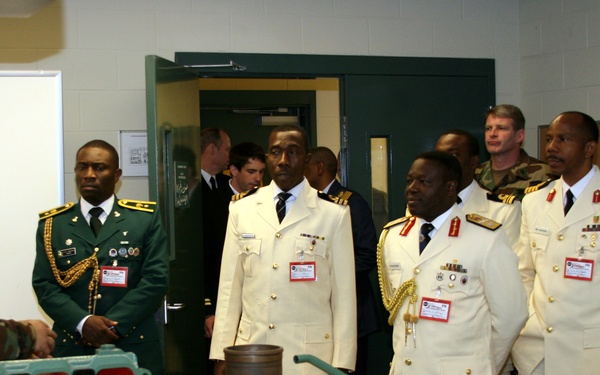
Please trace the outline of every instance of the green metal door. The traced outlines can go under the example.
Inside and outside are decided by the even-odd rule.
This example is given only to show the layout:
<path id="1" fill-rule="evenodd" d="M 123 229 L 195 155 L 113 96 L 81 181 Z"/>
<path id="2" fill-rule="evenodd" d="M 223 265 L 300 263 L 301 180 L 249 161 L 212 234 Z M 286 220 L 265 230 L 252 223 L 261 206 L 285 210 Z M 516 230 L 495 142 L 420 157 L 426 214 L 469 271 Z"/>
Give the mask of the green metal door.
<path id="1" fill-rule="evenodd" d="M 195 168 L 199 177 L 200 143 L 200 124 L 198 82 L 197 74 L 171 62 L 156 56 L 146 56 L 147 121 L 149 156 L 149 175 L 150 197 L 159 203 L 169 243 L 170 273 L 169 291 L 163 308 L 165 353 L 167 374 L 181 374 L 202 373 L 206 367 L 205 344 L 202 336 L 204 331 L 203 282 L 202 274 L 203 262 L 201 245 L 202 231 L 200 208 L 191 208 L 189 202 L 195 180 L 192 172 Z M 193 191 L 200 193 L 201 187 Z"/>

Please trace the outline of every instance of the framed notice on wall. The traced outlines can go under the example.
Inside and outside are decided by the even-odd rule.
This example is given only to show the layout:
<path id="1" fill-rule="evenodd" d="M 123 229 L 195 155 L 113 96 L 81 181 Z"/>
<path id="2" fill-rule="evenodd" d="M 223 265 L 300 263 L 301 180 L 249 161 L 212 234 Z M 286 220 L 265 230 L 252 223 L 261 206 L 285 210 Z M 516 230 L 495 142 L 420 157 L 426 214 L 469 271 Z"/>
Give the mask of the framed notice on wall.
<path id="1" fill-rule="evenodd" d="M 120 135 L 119 139 L 120 145 L 120 156 L 121 168 L 123 172 L 122 176 L 148 176 L 148 157 L 147 134 L 145 131 L 120 131 Z"/>
<path id="2" fill-rule="evenodd" d="M 538 125 L 538 158 L 541 160 L 546 161 L 546 152 L 547 140 L 546 136 L 548 131 L 549 125 Z M 597 149 L 593 159 L 596 165 L 600 166 L 600 149 Z M 595 121 L 598 126 L 600 132 L 600 121 Z"/>

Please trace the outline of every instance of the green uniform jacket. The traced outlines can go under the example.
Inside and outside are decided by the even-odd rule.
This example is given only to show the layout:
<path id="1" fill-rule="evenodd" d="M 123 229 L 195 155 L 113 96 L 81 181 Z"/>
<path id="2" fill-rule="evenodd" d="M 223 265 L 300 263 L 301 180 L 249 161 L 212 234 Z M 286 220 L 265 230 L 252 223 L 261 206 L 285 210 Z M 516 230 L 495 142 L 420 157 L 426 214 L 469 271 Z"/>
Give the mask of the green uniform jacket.
<path id="1" fill-rule="evenodd" d="M 82 260 L 90 257 L 96 249 L 101 276 L 94 315 L 101 315 L 118 322 L 116 330 L 121 339 L 114 343 L 118 348 L 136 353 L 140 366 L 158 374 L 163 371 L 164 361 L 159 338 L 159 331 L 154 315 L 168 288 L 168 258 L 166 238 L 159 215 L 153 204 L 149 206 L 151 212 L 146 212 L 133 207 L 124 208 L 116 201 L 106 220 L 97 239 L 77 204 L 53 216 L 51 240 L 52 248 L 58 270 L 65 271 Z M 87 269 L 82 277 L 70 287 L 64 288 L 59 285 L 54 276 L 44 246 L 44 227 L 46 220 L 43 216 L 39 223 L 36 240 L 36 257 L 33 273 L 33 284 L 40 306 L 54 321 L 53 330 L 57 333 L 55 357 L 94 354 L 94 348 L 83 346 L 76 326 L 85 316 L 89 315 L 88 306 L 89 291 L 88 286 L 92 276 L 92 269 Z M 127 287 L 102 286 L 102 266 L 114 266 L 116 261 L 117 267 L 127 267 Z"/>

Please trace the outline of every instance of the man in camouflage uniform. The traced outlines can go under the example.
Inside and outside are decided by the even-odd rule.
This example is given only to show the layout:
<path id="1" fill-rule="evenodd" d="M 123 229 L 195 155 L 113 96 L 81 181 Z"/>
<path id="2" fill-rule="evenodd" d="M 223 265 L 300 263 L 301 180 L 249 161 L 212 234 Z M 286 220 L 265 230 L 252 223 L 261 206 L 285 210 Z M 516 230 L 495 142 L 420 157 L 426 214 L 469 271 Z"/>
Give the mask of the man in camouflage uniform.
<path id="1" fill-rule="evenodd" d="M 519 202 L 523 197 L 525 189 L 530 186 L 534 186 L 549 179 L 556 179 L 556 176 L 552 175 L 547 164 L 528 155 L 521 147 L 525 134 L 525 119 L 519 108 L 512 105 L 499 105 L 490 109 L 486 112 L 485 141 L 486 148 L 492 158 L 479 166 L 475 172 L 475 176 L 480 185 L 494 193 L 501 194 L 514 195 Z"/>
<path id="2" fill-rule="evenodd" d="M 49 357 L 54 348 L 56 335 L 45 322 L 38 320 L 20 321 L 0 319 L 0 360 L 7 360 L 37 358 L 44 358 Z"/>

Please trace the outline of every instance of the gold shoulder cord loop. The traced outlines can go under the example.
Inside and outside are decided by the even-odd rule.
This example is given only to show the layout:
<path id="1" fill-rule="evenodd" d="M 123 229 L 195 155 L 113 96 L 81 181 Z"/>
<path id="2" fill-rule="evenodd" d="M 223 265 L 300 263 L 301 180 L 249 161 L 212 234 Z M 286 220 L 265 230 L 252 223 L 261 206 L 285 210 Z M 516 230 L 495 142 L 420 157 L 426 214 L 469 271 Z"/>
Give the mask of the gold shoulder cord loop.
<path id="1" fill-rule="evenodd" d="M 409 298 L 410 296 L 409 305 L 416 303 L 418 299 L 416 292 L 417 286 L 414 277 L 403 283 L 393 294 L 391 285 L 385 267 L 383 256 L 383 245 L 389 229 L 384 229 L 382 235 L 381 239 L 377 247 L 377 255 L 378 275 L 380 287 L 382 295 L 382 300 L 385 308 L 390 314 L 388 321 L 389 325 L 393 325 L 399 310 L 408 296 Z"/>
<path id="2" fill-rule="evenodd" d="M 82 277 L 89 267 L 94 271 L 90 282 L 88 288 L 90 292 L 88 302 L 88 313 L 95 314 L 95 303 L 96 299 L 94 297 L 97 293 L 98 283 L 100 274 L 98 264 L 98 260 L 95 251 L 90 257 L 79 262 L 66 271 L 62 271 L 58 270 L 52 249 L 51 237 L 52 233 L 52 224 L 53 218 L 49 217 L 45 222 L 44 233 L 44 246 L 46 254 L 54 276 L 59 285 L 64 288 L 70 287 Z"/>

